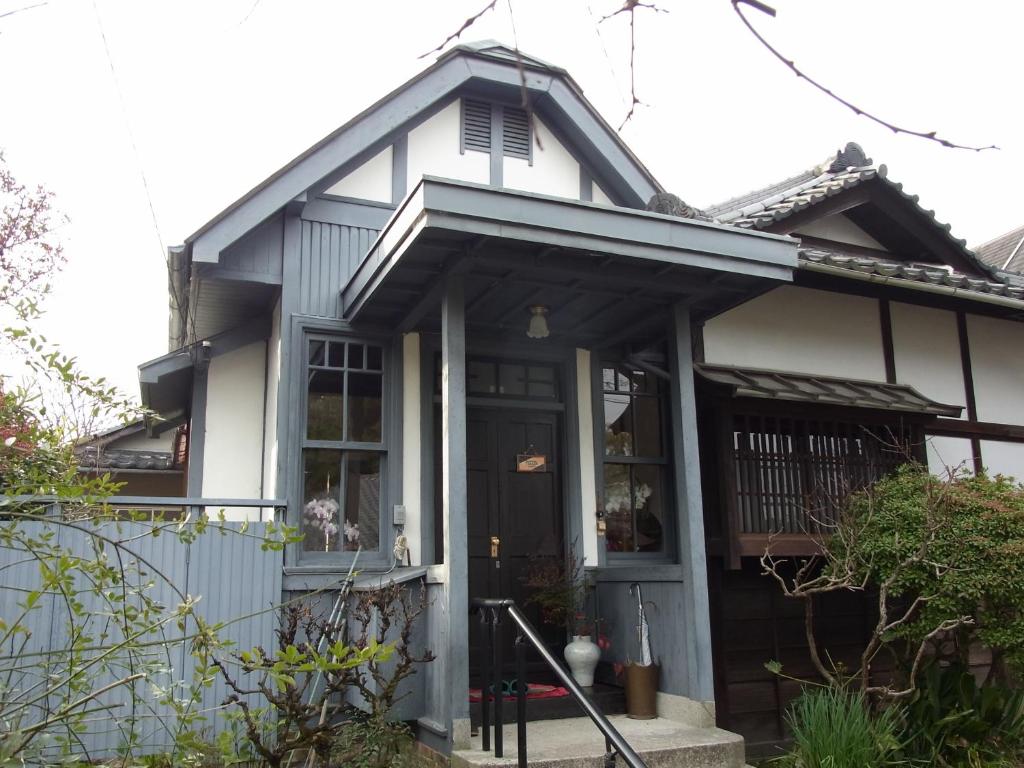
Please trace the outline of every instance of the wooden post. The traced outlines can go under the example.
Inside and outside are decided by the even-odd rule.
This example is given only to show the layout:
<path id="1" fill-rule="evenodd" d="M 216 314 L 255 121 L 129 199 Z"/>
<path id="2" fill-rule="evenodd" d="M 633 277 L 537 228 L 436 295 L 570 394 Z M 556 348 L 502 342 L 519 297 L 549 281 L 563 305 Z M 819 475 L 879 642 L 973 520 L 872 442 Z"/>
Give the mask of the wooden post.
<path id="1" fill-rule="evenodd" d="M 671 376 L 671 404 L 675 500 L 680 562 L 683 568 L 684 625 L 683 629 L 687 674 L 687 696 L 698 701 L 714 701 L 711 635 L 697 425 L 689 309 L 681 302 L 673 306 L 670 338 Z"/>
<path id="2" fill-rule="evenodd" d="M 447 668 L 442 681 L 447 684 L 448 708 L 448 744 L 451 749 L 467 748 L 469 739 L 469 666 L 469 615 L 467 505 L 466 406 L 464 288 L 462 275 L 451 275 L 447 278 L 442 304 L 442 420 L 442 499 L 443 545 L 445 569 L 445 605 L 433 608 L 444 612 L 447 623 L 447 648 L 436 649 L 440 658 L 444 658 Z"/>

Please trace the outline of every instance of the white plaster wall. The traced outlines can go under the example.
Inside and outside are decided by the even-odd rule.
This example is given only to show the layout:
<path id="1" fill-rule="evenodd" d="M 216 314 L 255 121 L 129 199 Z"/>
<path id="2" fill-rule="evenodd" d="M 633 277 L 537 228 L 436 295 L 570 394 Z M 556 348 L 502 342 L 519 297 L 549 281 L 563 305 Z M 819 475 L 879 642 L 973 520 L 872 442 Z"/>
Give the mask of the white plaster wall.
<path id="1" fill-rule="evenodd" d="M 276 497 L 277 466 L 279 446 L 277 438 L 277 422 L 278 400 L 281 372 L 281 301 L 279 297 L 273 311 L 272 320 L 271 335 L 267 342 L 266 361 L 266 393 L 264 415 L 263 468 L 263 480 L 262 497 L 269 499 Z"/>
<path id="2" fill-rule="evenodd" d="M 533 158 L 532 165 L 525 158 L 503 157 L 503 186 L 507 188 L 573 199 L 580 199 L 580 173 L 579 164 L 536 115 L 534 121 L 536 134 L 540 139 L 540 147 L 535 138 L 532 145 Z"/>
<path id="3" fill-rule="evenodd" d="M 946 476 L 950 470 L 973 472 L 973 453 L 970 440 L 965 438 L 944 437 L 928 436 L 927 441 L 927 450 L 928 468 L 931 473 L 941 477 Z"/>
<path id="4" fill-rule="evenodd" d="M 410 333 L 403 336 L 403 382 L 402 419 L 403 425 L 402 448 L 402 488 L 401 497 L 406 513 L 404 532 L 407 538 L 412 566 L 422 564 L 422 515 L 421 494 L 422 484 L 421 449 L 422 445 L 421 422 L 421 395 L 420 382 L 421 370 L 420 338 L 418 333 Z"/>
<path id="5" fill-rule="evenodd" d="M 795 234 L 816 237 L 859 246 L 885 250 L 884 246 L 842 214 L 836 214 L 820 220 L 801 226 Z"/>
<path id="6" fill-rule="evenodd" d="M 783 285 L 709 321 L 704 328 L 705 358 L 708 362 L 877 381 L 886 381 L 878 305 L 874 299 Z"/>
<path id="7" fill-rule="evenodd" d="M 607 194 L 603 190 L 598 183 L 592 181 L 592 200 L 593 202 L 611 206 L 615 204 Z"/>
<path id="8" fill-rule="evenodd" d="M 261 475 L 263 452 L 263 430 L 266 342 L 262 340 L 211 359 L 208 375 L 202 494 L 208 498 L 261 498 Z M 228 520 L 260 519 L 260 511 L 241 508 L 228 508 L 223 511 Z M 216 516 L 218 509 L 207 509 L 208 514 Z"/>
<path id="9" fill-rule="evenodd" d="M 470 150 L 460 154 L 460 103 L 458 99 L 412 130 L 408 135 L 407 190 L 411 191 L 424 175 L 430 175 L 487 184 L 490 178 L 490 157 L 488 153 Z"/>
<path id="10" fill-rule="evenodd" d="M 981 452 L 984 465 L 987 473 L 992 476 L 1000 473 L 1024 482 L 1024 444 L 994 441 L 981 441 Z"/>
<path id="11" fill-rule="evenodd" d="M 327 190 L 327 194 L 388 203 L 392 203 L 392 178 L 393 148 L 389 146 L 382 151 L 358 167 Z"/>
<path id="12" fill-rule="evenodd" d="M 595 462 L 594 432 L 593 427 L 594 421 L 591 382 L 591 351 L 583 349 L 576 349 L 576 370 L 579 434 L 579 457 L 582 519 L 582 529 L 584 565 L 597 567 L 599 549 L 601 542 L 597 534 L 597 496 Z"/>
<path id="13" fill-rule="evenodd" d="M 979 420 L 1024 425 L 1024 323 L 972 315 L 967 315 L 968 342 L 970 350 L 975 395 Z"/>
<path id="14" fill-rule="evenodd" d="M 955 405 L 966 406 L 966 399 L 956 317 L 954 312 L 901 303 L 892 302 L 890 306 L 896 374 L 898 383 L 910 385 L 926 396 L 940 402 Z M 961 416 L 966 419 L 966 408 Z"/>
<path id="15" fill-rule="evenodd" d="M 163 452 L 170 452 L 173 448 L 173 441 L 174 429 L 169 429 L 154 438 L 148 437 L 144 431 L 121 438 L 111 442 L 106 446 L 105 450 L 129 450 Z"/>

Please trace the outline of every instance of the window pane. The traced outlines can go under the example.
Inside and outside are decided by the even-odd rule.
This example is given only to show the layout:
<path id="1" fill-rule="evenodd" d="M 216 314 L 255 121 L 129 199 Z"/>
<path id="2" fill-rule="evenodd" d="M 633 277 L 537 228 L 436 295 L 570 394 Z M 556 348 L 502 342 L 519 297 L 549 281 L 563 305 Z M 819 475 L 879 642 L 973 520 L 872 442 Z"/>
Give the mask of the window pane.
<path id="1" fill-rule="evenodd" d="M 326 342 L 312 339 L 309 343 L 309 350 L 308 359 L 310 365 L 325 365 Z"/>
<path id="2" fill-rule="evenodd" d="M 604 398 L 605 438 L 605 455 L 633 456 L 632 421 L 632 411 L 630 407 L 630 399 L 629 395 L 605 393 Z"/>
<path id="3" fill-rule="evenodd" d="M 380 442 L 382 437 L 382 378 L 381 374 L 349 372 L 348 377 L 348 440 L 362 442 Z"/>
<path id="4" fill-rule="evenodd" d="M 382 370 L 382 348 L 374 346 L 367 346 L 367 369 L 379 371 Z"/>
<path id="5" fill-rule="evenodd" d="M 604 507 L 606 518 L 606 546 L 608 551 L 634 552 L 632 509 L 630 498 L 630 465 L 614 464 L 604 464 Z"/>
<path id="6" fill-rule="evenodd" d="M 499 393 L 505 395 L 522 396 L 526 396 L 525 366 L 519 365 L 499 364 Z"/>
<path id="7" fill-rule="evenodd" d="M 379 454 L 367 452 L 349 452 L 346 458 L 346 475 L 343 532 L 345 550 L 355 551 L 361 544 L 364 551 L 374 551 L 379 545 L 380 498 L 381 484 L 381 458 Z"/>
<path id="8" fill-rule="evenodd" d="M 633 498 L 635 514 L 635 552 L 661 552 L 664 547 L 664 532 L 665 508 L 663 470 L 660 466 L 636 465 L 633 469 Z"/>
<path id="9" fill-rule="evenodd" d="M 304 535 L 303 546 L 304 551 L 340 551 L 343 531 L 339 513 L 340 507 L 339 501 L 342 458 L 342 451 L 321 449 L 310 449 L 303 452 L 304 462 L 304 489 L 301 531 Z"/>
<path id="10" fill-rule="evenodd" d="M 604 391 L 614 391 L 615 387 L 616 371 L 612 368 L 606 367 L 602 369 L 602 385 Z"/>
<path id="11" fill-rule="evenodd" d="M 659 398 L 653 397 L 637 397 L 633 399 L 631 410 L 634 422 L 636 456 L 659 458 L 663 455 L 661 410 Z"/>
<path id="12" fill-rule="evenodd" d="M 527 394 L 531 397 L 555 398 L 557 396 L 555 371 L 553 367 L 543 366 L 529 366 L 527 370 L 528 381 L 527 382 Z"/>
<path id="13" fill-rule="evenodd" d="M 360 344 L 350 343 L 348 345 L 348 367 L 354 369 L 364 369 L 364 345 Z"/>
<path id="14" fill-rule="evenodd" d="M 472 394 L 495 394 L 497 390 L 496 376 L 497 372 L 495 363 L 470 360 L 467 367 L 468 391 Z"/>
<path id="15" fill-rule="evenodd" d="M 309 381 L 307 413 L 307 435 L 308 439 L 342 440 L 342 413 L 343 373 L 339 371 L 308 370 Z"/>
<path id="16" fill-rule="evenodd" d="M 345 346 L 344 342 L 330 342 L 329 347 L 328 363 L 331 367 L 340 368 L 344 368 L 345 364 L 344 360 Z"/>

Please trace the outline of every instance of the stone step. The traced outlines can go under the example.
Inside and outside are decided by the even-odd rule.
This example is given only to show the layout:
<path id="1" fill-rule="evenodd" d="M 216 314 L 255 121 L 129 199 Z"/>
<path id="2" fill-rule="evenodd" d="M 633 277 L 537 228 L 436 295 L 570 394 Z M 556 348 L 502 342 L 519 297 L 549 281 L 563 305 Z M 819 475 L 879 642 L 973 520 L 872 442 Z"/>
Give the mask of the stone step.
<path id="1" fill-rule="evenodd" d="M 632 720 L 622 714 L 608 717 L 613 725 L 644 760 L 648 768 L 745 768 L 744 744 L 741 736 L 716 728 L 694 728 L 666 719 Z M 528 722 L 527 739 L 528 764 L 533 768 L 604 768 L 604 737 L 588 717 Z M 497 768 L 517 765 L 516 728 L 514 723 L 503 728 L 504 756 L 496 759 L 492 751 L 482 752 L 480 735 L 473 736 L 471 749 L 454 751 L 451 756 L 452 768 Z"/>

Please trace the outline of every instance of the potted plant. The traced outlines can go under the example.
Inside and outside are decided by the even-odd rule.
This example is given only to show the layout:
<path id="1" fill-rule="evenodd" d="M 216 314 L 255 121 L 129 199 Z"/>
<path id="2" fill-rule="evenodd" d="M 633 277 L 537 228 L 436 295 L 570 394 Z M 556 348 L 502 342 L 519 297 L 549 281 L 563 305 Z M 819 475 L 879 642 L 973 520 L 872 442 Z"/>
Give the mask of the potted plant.
<path id="1" fill-rule="evenodd" d="M 591 621 L 587 612 L 587 595 L 588 587 L 584 573 L 582 560 L 576 556 L 575 549 L 571 548 L 567 558 L 541 557 L 532 558 L 523 581 L 523 585 L 533 590 L 526 603 L 539 605 L 542 620 L 551 625 L 564 627 L 570 639 L 564 650 L 564 657 L 576 682 L 583 687 L 592 687 L 594 672 L 601 655 L 601 649 L 595 641 L 597 622 Z"/>

